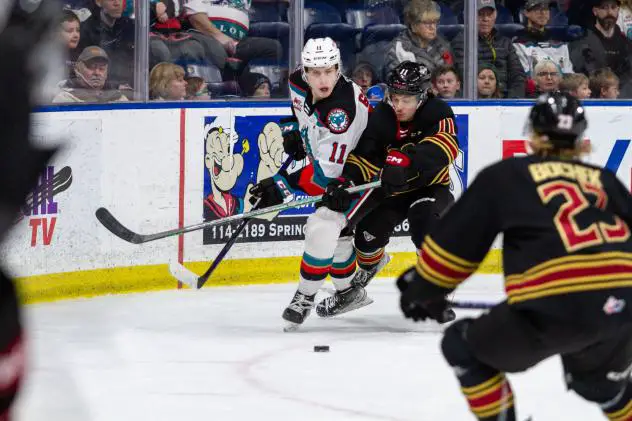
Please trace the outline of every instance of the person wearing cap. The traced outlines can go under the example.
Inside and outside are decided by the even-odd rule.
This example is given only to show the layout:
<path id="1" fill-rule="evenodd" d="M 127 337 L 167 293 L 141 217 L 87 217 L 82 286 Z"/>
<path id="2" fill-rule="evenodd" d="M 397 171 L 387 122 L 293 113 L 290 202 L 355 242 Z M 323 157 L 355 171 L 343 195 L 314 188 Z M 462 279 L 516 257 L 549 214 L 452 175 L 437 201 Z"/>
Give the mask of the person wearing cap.
<path id="1" fill-rule="evenodd" d="M 404 19 L 407 29 L 400 34 L 392 41 L 386 55 L 385 64 L 385 70 L 387 74 L 401 63 L 405 61 L 412 61 L 424 65 L 430 72 L 440 65 L 453 65 L 453 57 L 450 45 L 445 39 L 438 34 L 438 26 L 441 15 L 440 8 L 436 2 L 425 0 L 410 0 L 404 10 Z"/>
<path id="2" fill-rule="evenodd" d="M 90 46 L 99 46 L 106 51 L 110 59 L 109 68 L 110 80 L 118 86 L 125 85 L 133 86 L 134 78 L 135 25 L 133 20 L 124 15 L 125 1 L 121 0 L 94 0 L 95 4 L 99 9 L 81 25 L 81 37 L 79 45 L 80 50 Z"/>
<path id="3" fill-rule="evenodd" d="M 478 67 L 477 86 L 478 98 L 483 99 L 487 99 L 502 98 L 498 85 L 498 76 L 497 69 L 491 63 L 484 63 Z"/>
<path id="4" fill-rule="evenodd" d="M 52 103 L 83 102 L 96 102 L 101 103 L 105 102 L 124 101 L 128 100 L 119 90 L 115 89 L 107 83 L 109 66 L 110 61 L 106 52 L 101 48 L 97 46 L 91 46 L 84 49 L 79 56 L 74 68 L 74 75 L 69 79 L 60 84 L 60 91 L 53 99 Z"/>
<path id="5" fill-rule="evenodd" d="M 529 78 L 534 79 L 534 68 L 537 63 L 543 60 L 551 60 L 557 65 L 563 74 L 572 73 L 574 72 L 573 64 L 570 58 L 569 48 L 568 43 L 556 38 L 553 34 L 546 26 L 549 22 L 551 17 L 550 4 L 550 0 L 527 0 L 523 13 L 527 21 L 525 29 L 519 32 L 513 41 L 516 51 L 525 72 Z"/>
<path id="6" fill-rule="evenodd" d="M 484 63 L 493 63 L 497 70 L 499 88 L 504 97 L 515 98 L 522 98 L 525 94 L 525 73 L 510 39 L 500 34 L 494 27 L 497 16 L 495 0 L 477 0 L 478 26 L 479 37 L 478 48 L 478 55 L 479 67 Z M 454 54 L 456 68 L 462 75 L 464 68 L 465 42 L 465 31 L 458 33 L 451 43 Z"/>
<path id="7" fill-rule="evenodd" d="M 619 16 L 620 7 L 618 0 L 598 0 L 593 3 L 592 11 L 595 19 L 594 26 L 588 29 L 585 37 L 571 44 L 571 57 L 577 71 L 589 75 L 597 70 L 608 67 L 617 75 L 621 83 L 621 97 L 632 97 L 632 41 L 627 38 L 616 23 Z"/>
<path id="8" fill-rule="evenodd" d="M 244 72 L 240 78 L 240 85 L 242 92 L 246 97 L 263 98 L 270 98 L 272 85 L 270 79 L 264 74 L 254 72 Z"/>

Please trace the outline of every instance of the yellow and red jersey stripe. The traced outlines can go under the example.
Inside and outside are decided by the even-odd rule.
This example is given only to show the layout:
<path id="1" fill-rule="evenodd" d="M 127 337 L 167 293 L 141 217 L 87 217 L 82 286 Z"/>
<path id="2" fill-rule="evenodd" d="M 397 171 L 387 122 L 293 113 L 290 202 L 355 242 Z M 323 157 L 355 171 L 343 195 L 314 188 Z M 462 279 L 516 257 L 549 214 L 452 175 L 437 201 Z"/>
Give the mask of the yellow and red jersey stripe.
<path id="1" fill-rule="evenodd" d="M 512 407 L 514 400 L 511 388 L 505 376 L 502 373 L 478 385 L 470 387 L 462 387 L 461 389 L 467 400 L 471 411 L 480 419 L 485 419 L 497 416 L 502 412 Z"/>
<path id="2" fill-rule="evenodd" d="M 627 403 L 627 404 L 623 409 L 613 412 L 604 412 L 609 421 L 632 421 L 632 400 Z"/>
<path id="3" fill-rule="evenodd" d="M 459 257 L 449 252 L 438 245 L 430 236 L 426 236 L 417 263 L 417 272 L 426 280 L 443 288 L 454 289 L 477 269 L 481 262 L 472 262 Z"/>
<path id="4" fill-rule="evenodd" d="M 534 267 L 521 274 L 515 274 L 507 276 L 505 284 L 509 304 L 563 294 L 623 287 L 632 287 L 632 253 L 620 252 L 603 252 L 603 253 L 567 256 L 550 260 Z"/>

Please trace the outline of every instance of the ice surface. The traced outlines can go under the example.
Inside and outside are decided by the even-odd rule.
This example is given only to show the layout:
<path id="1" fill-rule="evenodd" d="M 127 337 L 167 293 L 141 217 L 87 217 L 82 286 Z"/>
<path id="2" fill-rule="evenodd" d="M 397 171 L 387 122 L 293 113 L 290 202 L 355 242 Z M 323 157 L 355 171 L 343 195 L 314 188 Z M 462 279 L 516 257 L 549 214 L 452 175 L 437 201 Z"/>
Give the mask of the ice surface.
<path id="1" fill-rule="evenodd" d="M 104 421 L 315 420 L 411 420 L 434 421 L 472 420 L 452 373 L 439 354 L 440 327 L 433 323 L 414 323 L 403 319 L 397 306 L 398 295 L 392 281 L 378 279 L 367 288 L 376 303 L 333 319 L 320 319 L 313 313 L 298 332 L 284 333 L 280 315 L 294 293 L 294 284 L 188 290 L 114 296 L 29 306 L 26 311 L 30 352 L 30 371 L 15 415 L 18 421 L 62 420 L 67 421 Z M 554 357 L 525 374 L 511 376 L 521 420 L 532 414 L 535 421 L 562 420 L 603 420 L 598 409 L 565 390 L 559 360 Z M 498 300 L 499 277 L 478 275 L 473 285 L 456 296 L 461 299 L 492 298 L 483 292 L 491 290 Z M 330 345 L 329 353 L 314 353 L 313 345 Z M 470 311 L 459 312 L 459 317 L 477 315 Z"/>

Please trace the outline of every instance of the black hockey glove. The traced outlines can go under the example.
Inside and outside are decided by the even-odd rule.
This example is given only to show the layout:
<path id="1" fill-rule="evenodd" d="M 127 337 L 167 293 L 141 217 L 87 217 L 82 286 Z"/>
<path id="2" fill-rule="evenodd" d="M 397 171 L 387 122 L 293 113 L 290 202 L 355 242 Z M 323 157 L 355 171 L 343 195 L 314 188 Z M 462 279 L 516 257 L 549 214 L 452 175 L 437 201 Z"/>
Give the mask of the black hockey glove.
<path id="1" fill-rule="evenodd" d="M 403 151 L 399 150 L 391 150 L 387 156 L 385 162 L 381 175 L 382 187 L 387 195 L 391 195 L 403 192 L 411 188 L 409 182 L 418 176 L 417 172 L 412 166 L 412 161 L 410 155 Z"/>
<path id="2" fill-rule="evenodd" d="M 355 196 L 344 189 L 354 186 L 352 182 L 341 177 L 331 181 L 327 186 L 322 201 L 323 205 L 333 211 L 340 212 L 345 212 L 350 206 Z"/>
<path id="3" fill-rule="evenodd" d="M 292 156 L 295 161 L 299 161 L 305 159 L 306 153 L 302 139 L 298 127 L 298 123 L 292 118 L 290 118 L 281 120 L 280 125 L 282 131 L 284 152 L 289 155 Z"/>
<path id="4" fill-rule="evenodd" d="M 260 198 L 261 200 L 256 208 L 263 208 L 272 206 L 283 203 L 284 199 L 291 194 L 287 182 L 284 177 L 278 175 L 272 176 L 274 177 L 267 178 L 250 188 L 250 192 L 252 195 L 250 198 L 250 203 L 254 205 Z"/>
<path id="5" fill-rule="evenodd" d="M 400 306 L 406 318 L 411 318 L 415 321 L 424 321 L 429 318 L 435 320 L 440 323 L 446 323 L 454 320 L 456 316 L 453 310 L 449 308 L 445 295 L 437 295 L 429 292 L 424 286 L 426 282 L 418 274 L 414 266 L 401 275 L 397 280 L 397 286 L 401 293 L 400 302 Z"/>

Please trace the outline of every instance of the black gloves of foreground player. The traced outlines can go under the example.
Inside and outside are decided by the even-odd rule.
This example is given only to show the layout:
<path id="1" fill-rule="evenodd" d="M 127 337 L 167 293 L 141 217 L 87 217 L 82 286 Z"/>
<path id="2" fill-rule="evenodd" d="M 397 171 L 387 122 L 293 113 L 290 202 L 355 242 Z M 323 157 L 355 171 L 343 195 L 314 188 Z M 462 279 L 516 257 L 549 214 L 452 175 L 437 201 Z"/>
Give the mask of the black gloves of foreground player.
<path id="1" fill-rule="evenodd" d="M 340 212 L 346 211 L 351 205 L 354 198 L 353 194 L 347 192 L 345 189 L 353 186 L 352 182 L 343 178 L 340 178 L 330 181 L 326 188 L 322 201 L 323 205 L 333 211 Z"/>
<path id="2" fill-rule="evenodd" d="M 387 156 L 385 162 L 381 175 L 382 187 L 387 195 L 391 195 L 403 192 L 410 189 L 409 182 L 419 176 L 416 169 L 412 167 L 412 160 L 410 156 L 407 152 L 400 150 L 391 150 Z"/>
<path id="3" fill-rule="evenodd" d="M 445 295 L 441 294 L 437 295 L 436 291 L 432 291 L 432 287 L 428 288 L 428 283 L 421 278 L 413 266 L 401 275 L 397 280 L 397 286 L 401 293 L 400 302 L 400 306 L 406 318 L 411 318 L 415 321 L 424 321 L 429 318 L 435 320 L 440 323 L 445 323 L 454 320 L 456 316 L 453 310 L 449 308 Z"/>
<path id="4" fill-rule="evenodd" d="M 306 153 L 302 139 L 298 127 L 298 123 L 292 118 L 280 120 L 280 126 L 282 131 L 284 152 L 289 155 L 292 156 L 295 161 L 299 161 L 305 159 Z"/>
<path id="5" fill-rule="evenodd" d="M 277 175 L 267 178 L 250 188 L 250 192 L 252 195 L 250 198 L 250 203 L 254 205 L 260 198 L 260 201 L 256 208 L 264 208 L 283 203 L 285 198 L 289 196 L 291 192 L 289 189 L 288 184 L 284 177 Z"/>

